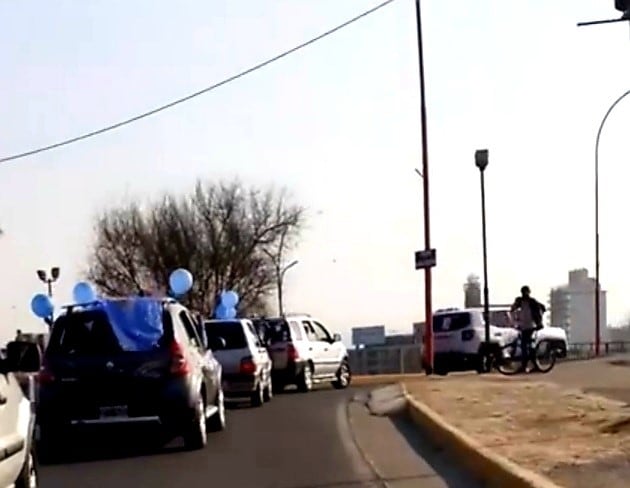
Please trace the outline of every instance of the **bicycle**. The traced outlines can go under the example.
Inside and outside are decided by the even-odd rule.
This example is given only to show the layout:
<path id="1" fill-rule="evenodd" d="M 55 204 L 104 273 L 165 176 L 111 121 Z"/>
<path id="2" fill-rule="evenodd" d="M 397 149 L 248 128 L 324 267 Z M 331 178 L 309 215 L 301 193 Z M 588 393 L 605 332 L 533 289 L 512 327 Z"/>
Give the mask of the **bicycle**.
<path id="1" fill-rule="evenodd" d="M 533 372 L 548 373 L 554 368 L 557 358 L 556 350 L 551 341 L 544 339 L 540 341 L 536 342 L 536 336 L 537 330 L 532 336 L 528 356 L 523 358 L 522 338 L 522 334 L 520 330 L 515 340 L 503 346 L 499 347 L 493 362 L 495 367 L 501 374 L 508 375 L 513 375 L 527 371 L 527 367 L 531 361 L 534 366 Z"/>

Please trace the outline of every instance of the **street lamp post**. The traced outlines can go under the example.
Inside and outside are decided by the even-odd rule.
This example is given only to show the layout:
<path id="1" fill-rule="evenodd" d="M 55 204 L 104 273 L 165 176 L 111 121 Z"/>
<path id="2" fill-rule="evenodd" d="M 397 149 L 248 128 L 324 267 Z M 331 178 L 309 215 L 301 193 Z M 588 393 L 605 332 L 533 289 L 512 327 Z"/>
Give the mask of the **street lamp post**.
<path id="1" fill-rule="evenodd" d="M 280 317 L 284 316 L 283 301 L 283 286 L 284 276 L 287 271 L 291 268 L 298 264 L 299 260 L 295 260 L 290 263 L 282 268 L 278 266 L 276 270 L 277 282 L 278 308 Z"/>
<path id="2" fill-rule="evenodd" d="M 429 169 L 428 146 L 424 66 L 421 14 L 420 0 L 415 0 L 416 14 L 417 40 L 418 46 L 419 68 L 420 110 L 422 146 L 422 172 L 418 171 L 422 178 L 423 182 L 424 242 L 425 253 L 432 253 L 430 233 L 430 220 Z M 427 374 L 432 374 L 434 367 L 434 353 L 432 317 L 432 264 L 424 266 L 425 283 L 424 289 L 425 295 L 425 319 L 424 352 L 425 369 Z"/>
<path id="3" fill-rule="evenodd" d="M 614 108 L 626 97 L 630 94 L 630 90 L 629 89 L 614 101 L 605 114 L 601 122 L 597 133 L 595 147 L 595 298 L 595 354 L 599 357 L 600 349 L 601 312 L 600 297 L 601 293 L 600 272 L 600 250 L 599 227 L 599 147 L 601 134 L 606 121 Z"/>
<path id="4" fill-rule="evenodd" d="M 50 278 L 45 270 L 37 270 L 37 275 L 40 280 L 47 285 L 47 292 L 49 297 L 53 296 L 52 284 L 58 280 L 60 273 L 60 267 L 52 267 L 50 271 Z"/>
<path id="5" fill-rule="evenodd" d="M 482 226 L 483 271 L 484 285 L 483 291 L 484 299 L 484 309 L 483 311 L 485 327 L 485 338 L 484 338 L 486 357 L 489 352 L 488 350 L 490 343 L 490 329 L 489 306 L 488 272 L 487 255 L 486 222 L 485 191 L 485 169 L 487 168 L 489 160 L 489 151 L 486 149 L 475 151 L 475 164 L 479 170 L 480 174 L 481 202 Z M 484 370 L 487 370 L 487 365 L 484 360 Z"/>

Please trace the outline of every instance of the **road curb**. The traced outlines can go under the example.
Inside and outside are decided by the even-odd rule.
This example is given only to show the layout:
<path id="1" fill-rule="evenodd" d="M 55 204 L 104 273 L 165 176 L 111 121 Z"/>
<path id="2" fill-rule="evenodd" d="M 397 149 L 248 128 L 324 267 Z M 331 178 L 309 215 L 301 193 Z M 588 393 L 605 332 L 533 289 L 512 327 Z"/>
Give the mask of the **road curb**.
<path id="1" fill-rule="evenodd" d="M 367 375 L 353 376 L 351 384 L 354 386 L 360 386 L 379 385 L 399 383 L 405 381 L 414 380 L 427 377 L 423 374 L 385 374 L 381 375 Z"/>
<path id="2" fill-rule="evenodd" d="M 437 443 L 454 456 L 472 473 L 491 487 L 502 488 L 562 488 L 547 477 L 526 469 L 486 448 L 481 445 L 462 431 L 446 422 L 444 418 L 432 409 L 409 394 L 403 384 L 404 391 L 407 402 L 407 410 L 410 418 L 415 424 L 430 435 Z"/>

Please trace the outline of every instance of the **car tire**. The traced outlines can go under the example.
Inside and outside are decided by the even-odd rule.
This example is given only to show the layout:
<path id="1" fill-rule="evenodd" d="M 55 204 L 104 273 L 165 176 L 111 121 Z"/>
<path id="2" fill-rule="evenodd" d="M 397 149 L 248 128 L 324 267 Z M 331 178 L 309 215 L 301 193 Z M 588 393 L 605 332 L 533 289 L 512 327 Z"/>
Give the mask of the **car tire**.
<path id="1" fill-rule="evenodd" d="M 58 433 L 56 429 L 46 426 L 39 425 L 39 437 L 36 443 L 36 451 L 37 459 L 40 464 L 52 464 L 59 460 L 60 454 L 65 451 L 62 443 L 63 437 Z"/>
<path id="2" fill-rule="evenodd" d="M 263 405 L 264 401 L 264 392 L 262 387 L 261 386 L 260 382 L 259 382 L 256 387 L 255 391 L 251 394 L 251 406 L 254 407 L 260 407 Z"/>
<path id="3" fill-rule="evenodd" d="M 336 389 L 345 389 L 350 385 L 351 381 L 351 372 L 349 364 L 347 360 L 343 360 L 336 373 L 336 379 L 332 382 L 332 386 Z"/>
<path id="4" fill-rule="evenodd" d="M 225 409 L 224 394 L 221 388 L 217 393 L 217 397 L 215 401 L 215 405 L 217 408 L 217 412 L 210 417 L 207 421 L 207 430 L 211 432 L 216 432 L 224 430 L 226 427 L 226 414 Z"/>
<path id="5" fill-rule="evenodd" d="M 205 412 L 205 406 L 202 393 L 200 393 L 194 408 L 193 416 L 183 436 L 184 441 L 184 445 L 187 450 L 196 450 L 203 449 L 207 443 L 207 434 Z"/>
<path id="6" fill-rule="evenodd" d="M 27 454 L 24 464 L 20 473 L 14 484 L 15 488 L 39 488 L 38 461 L 36 450 L 33 444 Z"/>
<path id="7" fill-rule="evenodd" d="M 268 383 L 263 392 L 263 399 L 266 403 L 267 402 L 271 401 L 273 397 L 273 387 L 272 380 L 273 379 L 269 378 Z"/>
<path id="8" fill-rule="evenodd" d="M 313 387 L 312 369 L 309 364 L 306 364 L 302 370 L 298 379 L 297 383 L 297 387 L 298 391 L 305 393 L 311 391 Z"/>
<path id="9" fill-rule="evenodd" d="M 283 392 L 286 385 L 278 380 L 276 380 L 272 382 L 272 392 L 275 394 L 279 394 Z"/>

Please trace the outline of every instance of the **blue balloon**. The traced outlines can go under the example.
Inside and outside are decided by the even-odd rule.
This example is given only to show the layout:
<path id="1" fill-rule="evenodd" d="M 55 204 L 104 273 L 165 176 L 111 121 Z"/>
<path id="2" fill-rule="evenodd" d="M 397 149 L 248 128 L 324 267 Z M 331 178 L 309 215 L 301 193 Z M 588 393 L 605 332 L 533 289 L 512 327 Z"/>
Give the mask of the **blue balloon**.
<path id="1" fill-rule="evenodd" d="M 223 320 L 228 318 L 228 313 L 229 309 L 222 303 L 216 307 L 214 311 L 214 315 L 216 319 Z"/>
<path id="2" fill-rule="evenodd" d="M 75 303 L 80 304 L 85 304 L 95 302 L 97 299 L 97 295 L 95 290 L 91 284 L 87 282 L 78 282 L 73 289 L 73 298 Z"/>
<path id="3" fill-rule="evenodd" d="M 230 291 L 223 292 L 221 295 L 221 303 L 225 305 L 226 307 L 231 308 L 236 307 L 239 301 L 239 297 L 237 293 L 234 291 L 230 290 Z"/>
<path id="4" fill-rule="evenodd" d="M 235 308 L 233 307 L 229 307 L 227 310 L 226 318 L 228 319 L 232 319 L 236 318 L 237 313 Z"/>
<path id="5" fill-rule="evenodd" d="M 192 288 L 193 284 L 193 277 L 190 271 L 183 268 L 179 268 L 171 273 L 169 280 L 170 289 L 176 296 L 180 296 L 186 294 Z"/>
<path id="6" fill-rule="evenodd" d="M 48 318 L 52 316 L 54 311 L 54 306 L 51 300 L 47 295 L 43 294 L 37 294 L 32 298 L 31 305 L 31 310 L 37 317 L 42 318 Z"/>

